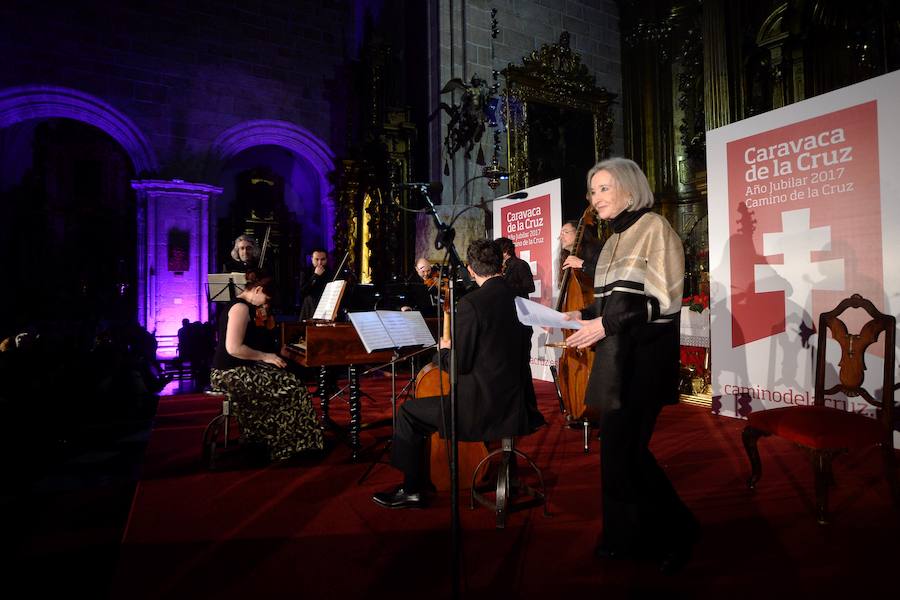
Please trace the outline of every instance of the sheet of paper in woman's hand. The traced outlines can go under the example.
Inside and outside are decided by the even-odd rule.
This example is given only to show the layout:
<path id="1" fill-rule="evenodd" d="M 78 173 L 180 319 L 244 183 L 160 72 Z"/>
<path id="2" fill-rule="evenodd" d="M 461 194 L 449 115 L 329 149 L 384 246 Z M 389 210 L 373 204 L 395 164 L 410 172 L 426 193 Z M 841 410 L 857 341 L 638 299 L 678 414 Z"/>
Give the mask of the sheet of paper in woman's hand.
<path id="1" fill-rule="evenodd" d="M 525 325 L 566 329 L 579 329 L 583 326 L 575 320 L 563 320 L 564 314 L 544 305 L 517 296 L 515 300 L 517 314 L 519 321 Z"/>

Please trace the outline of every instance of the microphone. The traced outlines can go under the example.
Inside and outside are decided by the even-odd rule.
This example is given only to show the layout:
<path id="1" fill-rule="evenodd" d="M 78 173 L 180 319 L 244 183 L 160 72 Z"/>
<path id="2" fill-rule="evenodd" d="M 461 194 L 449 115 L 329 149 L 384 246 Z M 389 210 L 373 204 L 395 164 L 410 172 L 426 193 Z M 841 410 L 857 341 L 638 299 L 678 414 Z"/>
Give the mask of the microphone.
<path id="1" fill-rule="evenodd" d="M 394 189 L 409 189 L 418 190 L 428 194 L 435 193 L 440 194 L 443 190 L 443 183 L 439 181 L 437 182 L 411 182 L 394 184 Z"/>
<path id="2" fill-rule="evenodd" d="M 488 200 L 484 199 L 476 205 L 485 211 L 490 211 L 492 210 L 491 206 L 493 202 L 500 200 L 505 200 L 509 199 L 512 200 L 525 199 L 530 195 L 525 191 L 520 191 Z"/>

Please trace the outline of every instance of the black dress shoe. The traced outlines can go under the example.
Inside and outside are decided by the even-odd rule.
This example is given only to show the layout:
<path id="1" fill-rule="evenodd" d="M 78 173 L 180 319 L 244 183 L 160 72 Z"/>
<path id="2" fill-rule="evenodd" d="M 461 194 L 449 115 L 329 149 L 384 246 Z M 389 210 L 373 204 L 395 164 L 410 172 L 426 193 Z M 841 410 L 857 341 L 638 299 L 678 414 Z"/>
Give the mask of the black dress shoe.
<path id="1" fill-rule="evenodd" d="M 696 519 L 692 518 L 687 523 L 678 537 L 676 543 L 669 546 L 664 553 L 659 566 L 660 572 L 666 575 L 673 575 L 681 571 L 691 559 L 694 545 L 698 542 L 701 536 L 701 528 L 699 523 Z"/>
<path id="2" fill-rule="evenodd" d="M 422 494 L 418 492 L 406 492 L 402 487 L 392 491 L 375 493 L 372 498 L 375 503 L 385 507 L 394 509 L 415 508 L 425 508 L 425 501 Z"/>

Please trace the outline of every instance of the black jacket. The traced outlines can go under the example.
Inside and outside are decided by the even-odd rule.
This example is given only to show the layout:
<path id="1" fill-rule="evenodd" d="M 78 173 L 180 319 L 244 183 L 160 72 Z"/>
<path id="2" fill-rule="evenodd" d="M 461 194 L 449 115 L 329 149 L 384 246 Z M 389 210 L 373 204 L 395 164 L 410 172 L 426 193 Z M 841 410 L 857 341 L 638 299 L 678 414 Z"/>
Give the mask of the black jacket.
<path id="1" fill-rule="evenodd" d="M 529 295 L 535 291 L 534 277 L 527 262 L 515 256 L 511 256 L 507 261 L 504 267 L 503 276 L 515 295 L 527 299 Z"/>
<path id="2" fill-rule="evenodd" d="M 527 434 L 545 423 L 543 416 L 538 412 L 529 364 L 530 339 L 517 318 L 514 301 L 515 295 L 503 277 L 493 277 L 458 301 L 455 344 L 458 365 L 457 422 L 458 439 L 466 441 L 496 440 L 502 437 Z M 443 428 L 442 433 L 445 437 L 448 432 Z"/>
<path id="3" fill-rule="evenodd" d="M 299 291 L 302 298 L 312 297 L 317 302 L 321 296 L 327 284 L 332 280 L 334 273 L 332 270 L 326 268 L 322 275 L 317 275 L 312 267 L 308 266 L 300 272 Z"/>

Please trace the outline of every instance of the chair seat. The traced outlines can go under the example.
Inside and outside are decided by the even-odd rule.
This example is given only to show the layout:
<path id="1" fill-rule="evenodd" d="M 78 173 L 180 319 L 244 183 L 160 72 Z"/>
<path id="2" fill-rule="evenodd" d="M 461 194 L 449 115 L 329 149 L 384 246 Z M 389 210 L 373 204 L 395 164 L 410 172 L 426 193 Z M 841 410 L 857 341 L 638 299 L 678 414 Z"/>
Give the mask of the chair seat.
<path id="1" fill-rule="evenodd" d="M 748 419 L 748 426 L 758 430 L 778 436 L 814 449 L 841 448 L 860 448 L 880 443 L 885 436 L 879 422 L 863 415 L 823 406 L 793 406 L 752 413 Z"/>

